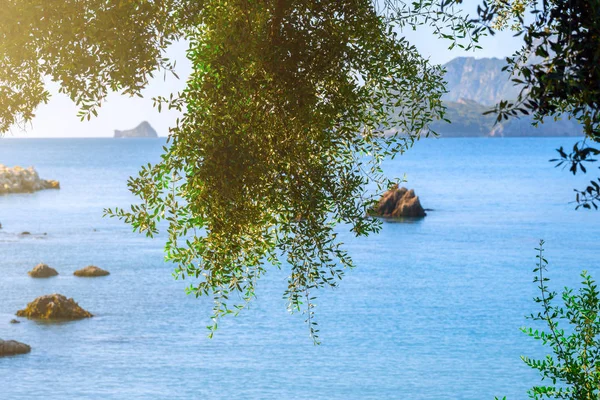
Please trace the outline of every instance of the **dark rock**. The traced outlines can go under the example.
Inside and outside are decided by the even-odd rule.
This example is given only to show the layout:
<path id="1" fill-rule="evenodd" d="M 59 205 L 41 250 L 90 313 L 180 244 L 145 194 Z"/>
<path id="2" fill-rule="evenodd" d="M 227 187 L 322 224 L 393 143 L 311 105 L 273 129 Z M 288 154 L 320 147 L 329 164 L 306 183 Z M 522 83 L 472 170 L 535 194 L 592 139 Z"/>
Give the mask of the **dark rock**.
<path id="1" fill-rule="evenodd" d="M 91 265 L 84 268 L 78 270 L 74 272 L 75 277 L 76 276 L 83 277 L 92 277 L 105 276 L 110 274 L 109 272 L 100 268 L 96 266 Z"/>
<path id="2" fill-rule="evenodd" d="M 114 138 L 156 138 L 158 137 L 157 133 L 146 120 L 139 125 L 133 129 L 121 131 L 116 129 L 114 132 Z"/>
<path id="3" fill-rule="evenodd" d="M 5 356 L 9 356 L 29 353 L 31 351 L 31 347 L 29 345 L 12 340 L 5 341 L 0 338 L 0 357 Z"/>
<path id="4" fill-rule="evenodd" d="M 391 189 L 384 193 L 376 207 L 371 211 L 371 215 L 386 217 L 423 217 L 427 215 L 421 205 L 419 199 L 415 194 L 413 189 L 409 190 L 403 187 L 398 189 L 398 185 L 394 185 Z"/>
<path id="5" fill-rule="evenodd" d="M 70 320 L 75 319 L 79 319 L 92 317 L 93 315 L 79 306 L 72 298 L 68 300 L 65 296 L 58 294 L 52 294 L 39 297 L 27 305 L 25 309 L 17 311 L 16 315 L 22 317 L 38 319 L 66 319 Z"/>
<path id="6" fill-rule="evenodd" d="M 37 265 L 36 265 L 32 270 L 28 272 L 28 275 L 34 278 L 45 278 L 58 275 L 58 272 L 54 269 L 50 267 L 46 264 L 41 263 Z"/>
<path id="7" fill-rule="evenodd" d="M 20 322 L 20 321 L 15 319 L 11 319 L 10 322 L 12 324 L 19 324 Z"/>
<path id="8" fill-rule="evenodd" d="M 20 234 L 24 236 L 27 235 L 31 235 L 31 233 L 29 231 L 25 231 Z"/>

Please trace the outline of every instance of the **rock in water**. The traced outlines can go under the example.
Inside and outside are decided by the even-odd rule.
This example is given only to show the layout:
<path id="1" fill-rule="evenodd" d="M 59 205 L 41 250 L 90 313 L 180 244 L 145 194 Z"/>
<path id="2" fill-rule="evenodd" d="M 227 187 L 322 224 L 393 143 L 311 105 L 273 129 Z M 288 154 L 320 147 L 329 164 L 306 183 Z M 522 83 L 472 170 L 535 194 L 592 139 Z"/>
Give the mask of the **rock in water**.
<path id="1" fill-rule="evenodd" d="M 376 207 L 372 210 L 371 215 L 386 217 L 423 217 L 427 215 L 420 203 L 419 199 L 415 194 L 413 189 L 409 190 L 403 187 L 399 188 L 395 185 L 383 195 Z"/>
<path id="2" fill-rule="evenodd" d="M 100 268 L 96 266 L 91 265 L 84 268 L 78 270 L 74 272 L 75 277 L 76 276 L 83 277 L 92 277 L 105 276 L 110 274 L 109 272 Z"/>
<path id="3" fill-rule="evenodd" d="M 158 137 L 157 133 L 151 126 L 147 121 L 143 121 L 140 125 L 132 129 L 123 131 L 117 130 L 114 131 L 114 138 L 156 138 Z"/>
<path id="4" fill-rule="evenodd" d="M 12 340 L 5 341 L 0 338 L 0 357 L 5 356 L 9 356 L 28 353 L 31 351 L 31 347 L 29 345 Z"/>
<path id="5" fill-rule="evenodd" d="M 28 272 L 28 275 L 34 278 L 45 278 L 58 275 L 58 272 L 54 269 L 50 267 L 46 264 L 41 263 L 37 265 L 36 265 L 32 270 Z"/>
<path id="6" fill-rule="evenodd" d="M 20 321 L 15 319 L 11 319 L 10 322 L 12 324 L 19 324 L 20 322 Z"/>
<path id="7" fill-rule="evenodd" d="M 46 189 L 59 189 L 60 185 L 58 181 L 52 180 L 44 180 L 39 178 L 38 174 L 33 167 L 30 167 L 25 169 L 18 166 L 11 168 L 0 164 L 0 194 L 19 193 L 29 193 Z"/>
<path id="8" fill-rule="evenodd" d="M 16 316 L 38 319 L 79 319 L 92 317 L 93 315 L 79 306 L 72 298 L 68 300 L 65 296 L 58 294 L 52 294 L 39 297 L 27 305 L 25 309 L 17 311 Z"/>

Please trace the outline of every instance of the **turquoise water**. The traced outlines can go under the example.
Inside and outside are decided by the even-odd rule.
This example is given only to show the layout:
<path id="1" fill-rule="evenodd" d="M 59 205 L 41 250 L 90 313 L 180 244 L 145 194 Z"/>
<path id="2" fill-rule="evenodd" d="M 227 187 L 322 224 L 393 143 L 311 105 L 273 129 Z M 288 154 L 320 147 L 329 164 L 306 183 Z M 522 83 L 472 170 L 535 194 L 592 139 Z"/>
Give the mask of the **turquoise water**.
<path id="1" fill-rule="evenodd" d="M 146 239 L 118 221 L 101 217 L 103 207 L 129 204 L 133 200 L 124 183 L 143 164 L 158 159 L 163 140 L 63 139 L 0 139 L 0 162 L 7 165 L 34 165 L 42 177 L 61 181 L 61 190 L 0 197 L 0 338 L 20 340 L 33 346 L 29 355 L 0 359 L 0 399 L 9 399 L 438 399 L 492 399 L 496 395 L 517 399 L 526 398 L 526 390 L 539 380 L 520 360 L 518 356 L 544 354 L 539 345 L 518 331 L 526 323 L 524 315 L 536 310 L 532 298 L 537 293 L 531 281 L 538 239 L 545 238 L 553 286 L 576 285 L 582 268 L 600 278 L 600 266 L 597 261 L 600 212 L 574 211 L 572 188 L 587 181 L 556 169 L 548 162 L 559 145 L 572 145 L 573 139 L 449 139 L 420 141 L 412 151 L 385 165 L 389 175 L 406 176 L 426 208 L 434 209 L 425 219 L 412 223 L 386 223 L 380 235 L 358 239 L 343 230 L 341 236 L 359 267 L 348 272 L 339 289 L 321 291 L 316 312 L 324 344 L 313 347 L 301 315 L 289 315 L 285 308 L 286 271 L 271 270 L 260 282 L 256 301 L 241 317 L 224 319 L 214 339 L 206 338 L 210 301 L 184 295 L 185 281 L 174 281 L 171 266 L 163 262 L 162 241 Z M 42 323 L 22 319 L 22 324 L 8 324 L 16 312 L 37 296 L 57 292 L 73 298 L 96 316 L 92 319 L 65 323 Z M 107 278 L 83 279 L 72 276 L 74 270 L 93 263 L 112 272 Z M 59 277 L 35 280 L 25 273 L 41 261 L 59 270 Z M 21 231 L 31 231 L 30 237 L 18 236 Z"/>

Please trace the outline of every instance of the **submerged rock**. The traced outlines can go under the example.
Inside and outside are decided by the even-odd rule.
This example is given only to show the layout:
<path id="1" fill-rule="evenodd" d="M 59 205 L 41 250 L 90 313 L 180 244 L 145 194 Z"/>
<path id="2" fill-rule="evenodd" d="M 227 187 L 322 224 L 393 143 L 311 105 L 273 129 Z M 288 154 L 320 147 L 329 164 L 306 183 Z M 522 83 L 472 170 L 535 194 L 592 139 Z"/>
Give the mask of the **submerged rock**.
<path id="1" fill-rule="evenodd" d="M 74 272 L 75 277 L 76 276 L 83 277 L 92 277 L 105 276 L 110 274 L 109 271 L 104 270 L 96 266 L 91 265 L 84 268 L 78 270 Z"/>
<path id="2" fill-rule="evenodd" d="M 31 347 L 29 345 L 19 342 L 13 340 L 9 340 L 5 341 L 0 338 L 0 357 L 5 356 L 9 356 L 28 353 L 31 351 Z"/>
<path id="3" fill-rule="evenodd" d="M 34 167 L 24 168 L 17 166 L 11 168 L 0 164 L 0 194 L 19 193 L 29 193 L 46 189 L 59 189 L 60 185 L 58 181 L 40 179 Z"/>
<path id="4" fill-rule="evenodd" d="M 15 319 L 11 319 L 10 322 L 12 324 L 19 324 L 20 322 L 20 321 Z"/>
<path id="5" fill-rule="evenodd" d="M 58 275 L 58 272 L 54 269 L 50 267 L 46 264 L 41 263 L 37 265 L 36 265 L 32 270 L 28 272 L 28 275 L 34 278 L 45 278 Z"/>
<path id="6" fill-rule="evenodd" d="M 143 122 L 133 129 L 120 131 L 121 130 L 114 130 L 114 138 L 156 138 L 158 137 L 157 133 L 147 121 L 143 121 Z"/>
<path id="7" fill-rule="evenodd" d="M 65 296 L 58 294 L 52 294 L 39 297 L 27 305 L 25 309 L 17 311 L 16 315 L 21 317 L 43 319 L 79 319 L 92 317 L 93 315 L 79 306 L 72 298 L 68 300 Z"/>
<path id="8" fill-rule="evenodd" d="M 418 196 L 415 195 L 414 190 L 409 190 L 403 187 L 399 188 L 396 184 L 385 193 L 383 195 L 376 207 L 369 214 L 384 217 L 422 217 L 426 216 L 425 211 L 421 205 Z"/>

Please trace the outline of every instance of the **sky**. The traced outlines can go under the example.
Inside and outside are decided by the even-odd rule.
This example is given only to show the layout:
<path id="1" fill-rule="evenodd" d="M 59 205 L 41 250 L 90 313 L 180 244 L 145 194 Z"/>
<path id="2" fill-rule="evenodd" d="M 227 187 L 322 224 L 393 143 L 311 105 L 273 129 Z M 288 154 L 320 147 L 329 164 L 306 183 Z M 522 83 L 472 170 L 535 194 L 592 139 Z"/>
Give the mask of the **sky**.
<path id="1" fill-rule="evenodd" d="M 168 136 L 169 127 L 173 126 L 179 114 L 163 110 L 160 114 L 153 106 L 152 97 L 159 95 L 167 96 L 184 88 L 186 78 L 192 69 L 185 55 L 188 43 L 180 42 L 172 45 L 167 52 L 167 56 L 177 64 L 176 71 L 180 78 L 158 76 L 154 78 L 143 92 L 144 98 L 123 96 L 117 93 L 111 93 L 99 110 L 98 117 L 94 117 L 89 121 L 81 121 L 77 116 L 78 109 L 67 96 L 58 93 L 58 85 L 49 81 L 49 88 L 52 96 L 48 104 L 41 105 L 37 110 L 35 118 L 23 130 L 15 127 L 5 134 L 5 138 L 39 138 L 82 137 L 86 138 L 101 137 L 112 137 L 115 129 L 122 130 L 133 128 L 143 121 L 148 121 L 156 130 L 160 136 Z M 415 45 L 424 56 L 434 63 L 443 64 L 458 56 L 470 56 L 478 58 L 491 57 L 503 58 L 511 54 L 520 47 L 520 39 L 513 37 L 510 32 L 503 32 L 491 37 L 483 38 L 480 43 L 484 49 L 466 52 L 456 48 L 449 50 L 449 41 L 437 38 L 427 26 L 414 31 L 410 30 L 400 33 L 411 43 Z"/>

